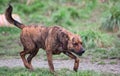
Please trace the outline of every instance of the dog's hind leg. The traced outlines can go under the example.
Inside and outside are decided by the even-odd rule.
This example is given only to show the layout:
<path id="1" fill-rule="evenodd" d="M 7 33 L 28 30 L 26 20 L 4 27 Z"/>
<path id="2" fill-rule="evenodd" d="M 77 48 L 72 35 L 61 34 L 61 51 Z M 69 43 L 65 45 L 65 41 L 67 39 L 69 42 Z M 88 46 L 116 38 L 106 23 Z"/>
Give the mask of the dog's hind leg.
<path id="1" fill-rule="evenodd" d="M 33 69 L 32 66 L 31 62 L 33 57 L 35 57 L 38 52 L 39 48 L 37 48 L 32 52 L 31 52 L 29 56 L 28 55 L 27 60 L 32 69 Z"/>
<path id="2" fill-rule="evenodd" d="M 32 66 L 28 63 L 28 61 L 25 56 L 28 54 L 30 54 L 34 52 L 35 52 L 35 47 L 36 49 L 35 43 L 34 43 L 32 38 L 31 35 L 30 35 L 28 30 L 24 29 L 22 32 L 21 37 L 20 35 L 21 42 L 24 48 L 24 51 L 20 52 L 20 55 L 24 64 L 25 67 L 30 70 L 33 70 Z M 31 62 L 31 59 L 30 60 Z"/>
<path id="3" fill-rule="evenodd" d="M 29 69 L 30 69 L 30 66 L 27 61 L 25 57 L 27 53 L 25 52 L 27 51 L 23 51 L 19 53 L 21 54 L 20 55 L 24 64 L 25 67 Z"/>
<path id="4" fill-rule="evenodd" d="M 33 70 L 32 66 L 29 64 L 25 56 L 28 54 L 35 52 L 35 44 L 31 41 L 29 39 L 29 42 L 25 42 L 23 43 L 24 45 L 24 51 L 20 52 L 20 55 L 24 64 L 25 67 L 31 70 Z"/>

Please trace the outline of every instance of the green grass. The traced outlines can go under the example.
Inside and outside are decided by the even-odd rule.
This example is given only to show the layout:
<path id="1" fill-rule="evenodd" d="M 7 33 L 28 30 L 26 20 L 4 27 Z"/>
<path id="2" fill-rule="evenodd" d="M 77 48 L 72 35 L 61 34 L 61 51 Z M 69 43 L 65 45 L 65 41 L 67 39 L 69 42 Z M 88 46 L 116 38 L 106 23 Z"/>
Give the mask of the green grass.
<path id="1" fill-rule="evenodd" d="M 97 65 L 103 65 L 107 64 L 103 61 L 101 61 L 97 63 L 99 64 Z"/>
<path id="2" fill-rule="evenodd" d="M 120 8 L 119 10 L 120 6 L 120 5 L 117 4 L 120 2 L 120 1 L 112 1 L 112 0 L 108 2 L 107 5 L 108 6 L 104 5 L 102 6 L 106 6 L 106 9 L 109 9 L 105 11 L 104 14 L 106 13 L 106 16 L 102 18 L 103 20 L 102 19 L 102 24 L 100 28 L 102 28 L 100 29 L 105 31 L 112 32 L 118 32 L 119 31 L 120 23 Z"/>
<path id="3" fill-rule="evenodd" d="M 18 55 L 18 51 L 19 52 L 21 47 L 22 47 L 20 42 L 19 37 L 20 30 L 18 28 L 8 27 L 0 27 L 0 56 L 4 55 L 9 56 L 14 56 Z"/>
<path id="4" fill-rule="evenodd" d="M 113 65 L 118 63 L 116 61 L 112 61 L 108 63 L 111 64 Z"/>
<path id="5" fill-rule="evenodd" d="M 1 67 L 0 70 L 0 76 L 55 76 L 53 74 L 49 72 L 49 70 L 44 68 L 40 69 L 36 69 L 32 72 L 27 70 L 23 68 L 17 67 L 13 68 Z M 66 69 L 60 69 L 62 70 L 57 70 L 56 73 L 58 76 L 119 76 L 120 74 L 105 73 L 103 72 L 96 72 L 91 70 L 90 72 L 90 70 L 88 71 L 89 70 L 84 71 L 80 71 L 76 72 Z"/>

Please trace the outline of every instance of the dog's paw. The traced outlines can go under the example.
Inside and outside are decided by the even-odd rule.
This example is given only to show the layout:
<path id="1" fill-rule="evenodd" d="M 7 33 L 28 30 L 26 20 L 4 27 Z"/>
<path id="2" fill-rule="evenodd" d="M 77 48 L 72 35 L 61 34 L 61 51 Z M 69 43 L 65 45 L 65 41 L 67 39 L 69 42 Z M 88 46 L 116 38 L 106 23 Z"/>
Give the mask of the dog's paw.
<path id="1" fill-rule="evenodd" d="M 78 70 L 78 68 L 73 68 L 73 69 L 76 73 Z"/>
<path id="2" fill-rule="evenodd" d="M 55 71 L 54 74 L 53 72 L 54 76 L 58 76 L 58 75 Z"/>
<path id="3" fill-rule="evenodd" d="M 27 70 L 31 71 L 29 72 L 34 72 L 34 69 L 32 68 Z"/>

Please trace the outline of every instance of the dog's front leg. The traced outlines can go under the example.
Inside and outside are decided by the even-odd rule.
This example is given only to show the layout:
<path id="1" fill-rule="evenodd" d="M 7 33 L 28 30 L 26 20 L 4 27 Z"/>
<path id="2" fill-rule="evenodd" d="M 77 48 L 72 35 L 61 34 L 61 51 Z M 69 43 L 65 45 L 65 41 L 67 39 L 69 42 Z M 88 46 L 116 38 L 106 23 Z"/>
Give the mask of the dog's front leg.
<path id="1" fill-rule="evenodd" d="M 70 52 L 64 52 L 64 54 L 65 54 L 73 59 L 75 59 L 74 67 L 73 70 L 77 72 L 79 65 L 79 58 Z"/>
<path id="2" fill-rule="evenodd" d="M 47 50 L 46 54 L 47 52 L 47 58 L 50 70 L 51 73 L 55 73 L 53 64 L 52 57 L 52 51 L 48 50 L 50 51 Z"/>

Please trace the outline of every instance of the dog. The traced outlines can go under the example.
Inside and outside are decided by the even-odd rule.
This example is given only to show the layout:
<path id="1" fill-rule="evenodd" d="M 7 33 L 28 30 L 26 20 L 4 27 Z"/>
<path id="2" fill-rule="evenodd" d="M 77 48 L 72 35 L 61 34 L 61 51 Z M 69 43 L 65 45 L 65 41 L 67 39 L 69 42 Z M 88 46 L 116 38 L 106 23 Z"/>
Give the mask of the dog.
<path id="1" fill-rule="evenodd" d="M 27 26 L 13 19 L 11 15 L 12 13 L 12 9 L 13 9 L 11 5 L 9 3 L 9 5 L 5 12 L 5 16 L 8 22 L 15 25 L 17 27 L 21 29 L 22 31 L 20 37 L 21 42 L 23 46 L 23 50 L 24 51 L 20 52 L 20 55 L 25 67 L 31 70 L 33 70 L 33 68 L 31 62 L 33 58 L 38 52 L 40 48 L 45 50 L 46 52 L 48 63 L 50 71 L 50 72 L 54 73 L 54 71 L 55 73 L 52 59 L 52 55 L 56 55 L 62 53 L 63 53 L 71 58 L 75 60 L 74 65 L 74 66 L 73 70 L 76 71 L 78 70 L 79 64 L 79 60 L 78 55 L 79 56 L 81 56 L 85 51 L 82 45 L 82 41 L 79 35 L 75 34 L 72 33 L 62 27 L 58 26 L 53 26 L 49 27 L 43 26 L 32 26 L 34 25 Z M 27 58 L 25 57 L 28 53 L 30 55 Z M 78 56 L 76 56 L 77 54 Z"/>

